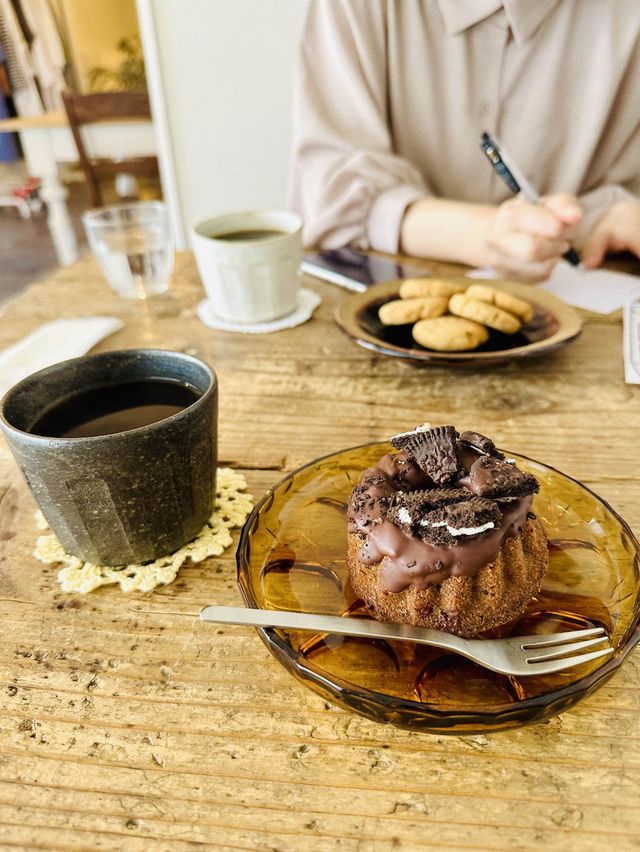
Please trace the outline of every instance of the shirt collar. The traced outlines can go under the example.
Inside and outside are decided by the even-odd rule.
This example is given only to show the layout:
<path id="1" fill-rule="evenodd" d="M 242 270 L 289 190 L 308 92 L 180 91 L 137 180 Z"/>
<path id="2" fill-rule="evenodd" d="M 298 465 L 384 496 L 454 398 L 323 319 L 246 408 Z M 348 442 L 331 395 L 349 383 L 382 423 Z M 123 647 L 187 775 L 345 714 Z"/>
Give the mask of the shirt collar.
<path id="1" fill-rule="evenodd" d="M 561 0 L 438 0 L 447 33 L 451 35 L 458 35 L 491 16 L 501 9 L 504 9 L 506 17 L 515 39 L 519 45 L 528 40 Z"/>

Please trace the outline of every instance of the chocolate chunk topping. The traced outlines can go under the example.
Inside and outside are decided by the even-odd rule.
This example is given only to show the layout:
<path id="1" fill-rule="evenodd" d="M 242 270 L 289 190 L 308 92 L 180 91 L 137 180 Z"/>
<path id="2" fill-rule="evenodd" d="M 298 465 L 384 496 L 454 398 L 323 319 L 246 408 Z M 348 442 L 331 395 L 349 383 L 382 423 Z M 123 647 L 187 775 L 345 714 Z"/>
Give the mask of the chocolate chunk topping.
<path id="1" fill-rule="evenodd" d="M 386 481 L 386 477 L 376 468 L 368 469 L 362 476 L 359 485 L 367 488 L 371 486 L 377 486 L 384 485 Z"/>
<path id="2" fill-rule="evenodd" d="M 497 449 L 492 439 L 479 433 L 472 431 L 466 431 L 459 436 L 461 442 L 486 455 L 500 459 L 504 459 L 504 454 Z"/>
<path id="3" fill-rule="evenodd" d="M 415 482 L 423 479 L 423 475 L 413 458 L 406 454 L 402 453 L 398 453 L 395 458 L 394 471 L 392 478 L 393 484 L 400 490 L 408 490 L 416 487 Z"/>
<path id="4" fill-rule="evenodd" d="M 375 522 L 380 521 L 386 517 L 388 505 L 394 490 L 384 473 L 377 468 L 369 468 L 362 474 L 360 482 L 353 490 L 350 498 L 348 510 L 349 527 L 351 531 L 370 527 Z"/>
<path id="5" fill-rule="evenodd" d="M 469 488 L 476 495 L 489 498 L 520 497 L 531 495 L 539 490 L 539 484 L 533 476 L 518 469 L 516 465 L 490 456 L 482 456 L 473 463 L 469 476 Z"/>
<path id="6" fill-rule="evenodd" d="M 372 517 L 386 517 L 390 497 L 383 495 L 379 495 L 372 491 L 370 487 L 364 484 L 360 484 L 354 488 L 350 501 L 349 511 L 358 515 L 365 514 Z"/>
<path id="7" fill-rule="evenodd" d="M 396 449 L 402 449 L 413 457 L 421 469 L 438 485 L 448 485 L 455 479 L 459 466 L 457 450 L 457 444 L 458 432 L 451 426 L 441 426 L 424 431 L 395 436 L 390 441 Z"/>

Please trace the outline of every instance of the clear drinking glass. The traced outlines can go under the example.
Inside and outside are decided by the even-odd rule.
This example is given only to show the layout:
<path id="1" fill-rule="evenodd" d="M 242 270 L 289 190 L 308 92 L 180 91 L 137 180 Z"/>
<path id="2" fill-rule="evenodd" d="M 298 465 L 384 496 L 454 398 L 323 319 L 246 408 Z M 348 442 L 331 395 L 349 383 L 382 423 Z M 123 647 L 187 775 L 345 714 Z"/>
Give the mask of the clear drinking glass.
<path id="1" fill-rule="evenodd" d="M 174 261 L 174 246 L 173 231 L 168 209 L 161 201 L 129 203 L 88 211 L 82 217 L 89 244 L 95 255 L 108 282 L 119 295 L 132 299 L 144 299 L 167 291 Z"/>
<path id="2" fill-rule="evenodd" d="M 629 332 L 630 348 L 630 359 L 633 366 L 638 373 L 640 373 L 640 300 L 633 302 L 630 306 L 629 314 L 630 326 Z"/>

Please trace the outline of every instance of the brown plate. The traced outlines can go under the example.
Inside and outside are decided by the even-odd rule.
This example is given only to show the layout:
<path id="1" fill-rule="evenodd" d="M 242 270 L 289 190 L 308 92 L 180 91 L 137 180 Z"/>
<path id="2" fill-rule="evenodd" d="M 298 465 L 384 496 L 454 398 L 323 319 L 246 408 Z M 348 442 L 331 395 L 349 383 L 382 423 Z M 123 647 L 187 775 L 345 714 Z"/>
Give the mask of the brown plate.
<path id="1" fill-rule="evenodd" d="M 512 728 L 544 719 L 567 709 L 605 683 L 640 639 L 639 545 L 625 522 L 602 500 L 582 484 L 545 465 L 509 452 L 521 468 L 534 474 L 542 485 L 533 505 L 549 536 L 550 563 L 541 593 L 532 600 L 523 616 L 502 633 L 514 635 L 557 632 L 602 625 L 610 636 L 615 654 L 553 675 L 514 678 L 492 673 L 455 654 L 405 642 L 374 640 L 287 630 L 259 629 L 259 634 L 278 661 L 299 680 L 331 701 L 374 720 L 426 731 L 455 733 Z M 346 509 L 348 498 L 362 471 L 392 449 L 388 444 L 378 443 L 348 449 L 314 461 L 287 476 L 259 502 L 243 529 L 237 553 L 239 587 L 248 606 L 358 617 L 366 613 L 349 585 L 346 564 Z"/>
<path id="2" fill-rule="evenodd" d="M 481 282 L 511 294 L 532 304 L 535 312 L 532 320 L 515 335 L 509 335 L 489 329 L 490 335 L 486 343 L 473 350 L 461 352 L 439 352 L 422 347 L 413 340 L 411 333 L 412 325 L 384 326 L 377 317 L 381 305 L 399 297 L 400 279 L 371 286 L 365 292 L 352 295 L 336 310 L 336 321 L 345 333 L 361 346 L 383 354 L 420 363 L 455 366 L 490 366 L 508 362 L 512 360 L 545 354 L 576 339 L 581 333 L 582 323 L 576 311 L 552 294 L 533 286 L 515 282 L 490 280 Z M 479 283 L 478 279 L 455 279 L 464 286 Z"/>

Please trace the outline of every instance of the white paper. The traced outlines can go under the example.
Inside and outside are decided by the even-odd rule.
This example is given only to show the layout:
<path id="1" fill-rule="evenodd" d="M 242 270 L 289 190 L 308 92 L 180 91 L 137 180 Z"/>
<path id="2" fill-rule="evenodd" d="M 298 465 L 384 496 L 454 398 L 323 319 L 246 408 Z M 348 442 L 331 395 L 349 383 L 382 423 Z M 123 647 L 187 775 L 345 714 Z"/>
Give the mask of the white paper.
<path id="1" fill-rule="evenodd" d="M 626 305 L 623 314 L 623 350 L 625 382 L 631 384 L 640 384 L 640 371 L 634 366 L 633 361 L 637 364 L 640 364 L 640 311 L 636 306 L 636 311 L 632 316 L 632 310 L 630 305 Z"/>
<path id="2" fill-rule="evenodd" d="M 632 314 L 631 303 L 640 301 L 640 277 L 603 269 L 586 270 L 581 267 L 577 268 L 565 263 L 558 263 L 549 279 L 544 283 L 537 286 L 550 292 L 567 303 L 597 313 L 608 314 L 623 308 L 623 354 L 625 382 L 629 384 L 640 384 L 640 369 L 636 368 L 632 362 L 640 363 L 640 312 Z M 498 278 L 496 272 L 492 268 L 473 269 L 466 275 L 470 278 Z"/>
<path id="3" fill-rule="evenodd" d="M 570 305 L 598 313 L 609 314 L 624 307 L 634 300 L 640 299 L 640 277 L 604 269 L 587 270 L 580 267 L 575 267 L 560 261 L 555 267 L 550 278 L 538 287 L 552 293 Z"/>
<path id="4" fill-rule="evenodd" d="M 549 279 L 541 284 L 531 285 L 552 293 L 570 305 L 597 313 L 608 314 L 623 308 L 631 302 L 640 299 L 640 277 L 604 269 L 587 270 L 582 267 L 574 267 L 567 263 L 561 261 L 555 267 Z M 466 276 L 472 278 L 495 278 L 499 277 L 493 269 L 486 268 L 473 270 Z"/>
<path id="5" fill-rule="evenodd" d="M 7 391 L 12 385 L 34 372 L 62 361 L 83 355 L 104 338 L 123 327 L 123 321 L 113 317 L 90 317 L 61 319 L 43 325 L 12 346 L 0 352 L 0 395 Z"/>

